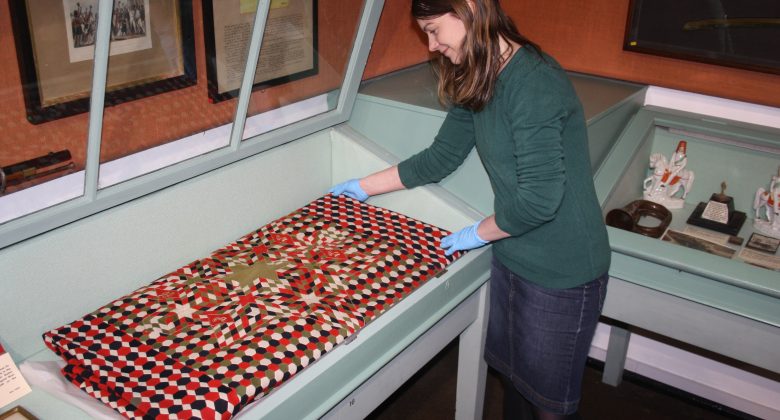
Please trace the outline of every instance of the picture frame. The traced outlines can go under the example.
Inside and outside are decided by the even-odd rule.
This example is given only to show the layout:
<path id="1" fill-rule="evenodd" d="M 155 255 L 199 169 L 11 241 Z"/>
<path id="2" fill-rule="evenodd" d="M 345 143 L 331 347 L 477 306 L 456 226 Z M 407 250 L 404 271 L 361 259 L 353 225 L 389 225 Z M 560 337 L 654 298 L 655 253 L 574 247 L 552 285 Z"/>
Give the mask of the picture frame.
<path id="1" fill-rule="evenodd" d="M 318 74 L 318 0 L 272 0 L 253 86 L 253 91 L 290 82 Z M 219 8 L 214 7 L 214 0 L 202 0 L 208 95 L 210 103 L 216 103 L 237 97 L 243 78 L 243 73 L 258 0 L 219 0 Z"/>
<path id="2" fill-rule="evenodd" d="M 780 36 L 779 3 L 770 1 L 759 1 L 721 0 L 716 7 L 703 0 L 681 2 L 674 0 L 630 0 L 623 46 L 623 50 L 635 52 L 774 74 L 780 74 L 780 51 L 771 44 Z"/>
<path id="3" fill-rule="evenodd" d="M 770 254 L 775 254 L 780 246 L 780 239 L 775 238 L 764 235 L 757 233 L 752 233 L 751 237 L 750 237 L 745 246 L 749 248 L 764 252 Z"/>
<path id="4" fill-rule="evenodd" d="M 10 12 L 27 119 L 31 124 L 39 124 L 86 112 L 89 108 L 92 83 L 95 33 L 97 24 L 97 0 L 18 0 L 9 2 Z M 126 102 L 195 85 L 197 80 L 195 58 L 194 35 L 191 2 L 178 0 L 115 0 L 111 47 L 107 78 L 105 106 L 114 106 Z"/>
<path id="5" fill-rule="evenodd" d="M 661 240 L 672 243 L 726 258 L 732 258 L 736 252 L 736 250 L 729 247 L 694 236 L 670 229 L 665 232 L 665 233 Z"/>
<path id="6" fill-rule="evenodd" d="M 21 406 L 16 406 L 11 409 L 1 414 L 0 415 L 0 420 L 39 420 L 35 416 Z"/>

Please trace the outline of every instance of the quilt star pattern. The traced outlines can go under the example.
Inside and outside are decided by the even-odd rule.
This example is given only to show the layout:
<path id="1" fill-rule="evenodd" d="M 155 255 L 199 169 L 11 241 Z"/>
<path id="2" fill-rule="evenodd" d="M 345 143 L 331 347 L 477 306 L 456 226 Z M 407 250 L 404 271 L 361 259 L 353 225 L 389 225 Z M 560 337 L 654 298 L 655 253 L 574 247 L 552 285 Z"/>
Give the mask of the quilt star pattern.
<path id="1" fill-rule="evenodd" d="M 446 258 L 438 243 L 449 232 L 403 215 L 342 196 L 327 195 L 248 234 L 238 240 L 78 319 L 42 335 L 47 346 L 68 362 L 62 371 L 68 380 L 128 418 L 230 418 L 255 399 L 264 396 L 334 348 L 446 267 L 461 253 Z"/>

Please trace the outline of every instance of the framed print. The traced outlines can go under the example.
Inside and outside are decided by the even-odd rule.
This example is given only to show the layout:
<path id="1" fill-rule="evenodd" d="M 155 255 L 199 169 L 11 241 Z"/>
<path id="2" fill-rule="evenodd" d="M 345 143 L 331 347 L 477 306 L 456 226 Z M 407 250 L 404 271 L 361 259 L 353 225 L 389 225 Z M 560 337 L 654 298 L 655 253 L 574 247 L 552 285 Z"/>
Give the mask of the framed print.
<path id="1" fill-rule="evenodd" d="M 780 74 L 780 49 L 776 47 L 776 41 L 780 36 L 780 2 L 773 0 L 719 0 L 715 2 L 707 0 L 630 0 L 623 50 L 732 67 L 775 74 Z"/>
<path id="2" fill-rule="evenodd" d="M 749 249 L 750 248 L 771 254 L 775 254 L 780 246 L 780 239 L 771 237 L 757 233 L 753 233 L 749 239 L 746 245 Z"/>
<path id="3" fill-rule="evenodd" d="M 662 239 L 662 240 L 712 254 L 727 258 L 732 258 L 736 250 L 707 240 L 669 229 L 666 232 Z"/>
<path id="4" fill-rule="evenodd" d="M 39 420 L 35 416 L 28 412 L 27 410 L 20 406 L 16 406 L 10 410 L 1 414 L 0 415 L 0 420 Z"/>
<path id="5" fill-rule="evenodd" d="M 89 111 L 89 99 L 92 83 L 94 48 L 97 28 L 98 0 L 19 0 L 9 2 L 27 117 L 31 123 L 37 124 Z M 194 85 L 196 81 L 192 11 L 191 1 L 167 0 L 114 0 L 114 11 L 112 20 L 110 53 L 106 91 L 105 105 L 110 106 L 176 89 Z"/>
<path id="6" fill-rule="evenodd" d="M 254 90 L 291 81 L 318 74 L 317 46 L 317 0 L 272 0 L 253 86 Z M 202 0 L 209 99 L 213 103 L 237 97 L 241 84 L 258 1 L 251 0 Z"/>

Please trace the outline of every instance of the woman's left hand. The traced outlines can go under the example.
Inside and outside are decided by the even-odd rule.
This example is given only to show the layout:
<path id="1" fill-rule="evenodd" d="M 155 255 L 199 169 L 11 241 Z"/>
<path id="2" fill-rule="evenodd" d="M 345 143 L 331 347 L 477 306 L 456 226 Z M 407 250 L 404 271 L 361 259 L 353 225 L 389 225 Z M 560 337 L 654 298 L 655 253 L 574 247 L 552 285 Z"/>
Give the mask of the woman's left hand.
<path id="1" fill-rule="evenodd" d="M 350 180 L 340 183 L 332 187 L 328 192 L 336 196 L 343 195 L 350 197 L 359 201 L 363 202 L 369 198 L 369 194 L 366 193 L 360 184 L 360 179 L 350 179 Z"/>
<path id="2" fill-rule="evenodd" d="M 486 245 L 490 241 L 486 241 L 479 237 L 477 233 L 477 229 L 481 222 L 481 220 L 472 225 L 462 229 L 447 236 L 441 240 L 441 248 L 446 250 L 445 255 L 448 256 L 452 255 L 455 251 L 462 251 L 474 249 Z"/>

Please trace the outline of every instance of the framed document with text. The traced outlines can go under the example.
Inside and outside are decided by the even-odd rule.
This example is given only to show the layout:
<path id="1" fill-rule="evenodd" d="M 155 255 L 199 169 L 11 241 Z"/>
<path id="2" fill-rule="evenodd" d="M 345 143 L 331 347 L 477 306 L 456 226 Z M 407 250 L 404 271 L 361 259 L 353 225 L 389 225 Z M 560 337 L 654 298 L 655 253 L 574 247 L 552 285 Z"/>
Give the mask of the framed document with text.
<path id="1" fill-rule="evenodd" d="M 28 121 L 37 124 L 89 111 L 89 98 L 92 85 L 94 48 L 97 34 L 98 0 L 20 0 L 9 2 L 20 74 Z M 126 0 L 115 2 L 111 25 L 111 41 L 105 103 L 109 106 L 193 85 L 196 81 L 192 9 L 191 1 L 167 0 Z"/>
<path id="2" fill-rule="evenodd" d="M 259 89 L 318 74 L 317 48 L 317 0 L 271 0 L 260 56 L 255 75 L 253 89 Z M 204 30 L 209 100 L 214 103 L 236 97 L 241 84 L 258 1 L 254 0 L 203 0 Z"/>

